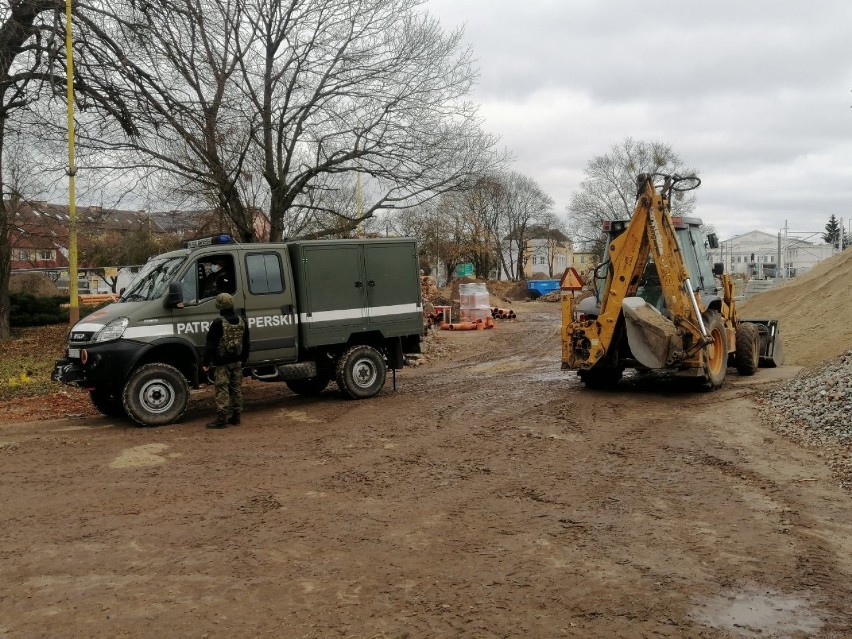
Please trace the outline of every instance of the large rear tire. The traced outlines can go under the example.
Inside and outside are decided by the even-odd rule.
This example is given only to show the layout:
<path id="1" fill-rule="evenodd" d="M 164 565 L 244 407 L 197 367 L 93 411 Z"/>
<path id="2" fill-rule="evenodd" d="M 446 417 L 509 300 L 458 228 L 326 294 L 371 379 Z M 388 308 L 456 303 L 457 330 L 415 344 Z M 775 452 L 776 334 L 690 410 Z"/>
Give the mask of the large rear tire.
<path id="1" fill-rule="evenodd" d="M 736 331 L 736 341 L 735 364 L 739 375 L 748 376 L 754 375 L 757 371 L 759 366 L 759 359 L 760 341 L 759 330 L 755 324 L 745 322 L 741 322 Z"/>
<path id="2" fill-rule="evenodd" d="M 717 311 L 708 311 L 704 317 L 705 327 L 711 339 L 711 343 L 705 346 L 703 354 L 704 384 L 708 390 L 714 390 L 720 387 L 724 381 L 727 372 L 728 352 L 727 335 L 723 319 Z"/>
<path id="3" fill-rule="evenodd" d="M 341 391 L 354 399 L 365 399 L 373 397 L 380 392 L 385 383 L 387 367 L 382 356 L 374 347 L 363 345 L 352 347 L 341 356 L 338 362 L 336 374 L 336 382 Z"/>
<path id="4" fill-rule="evenodd" d="M 166 364 L 155 363 L 142 366 L 132 373 L 123 391 L 123 403 L 128 415 L 136 422 L 144 426 L 158 426 L 170 424 L 179 419 L 185 411 L 188 402 L 189 392 L 187 381 L 178 369 Z"/>

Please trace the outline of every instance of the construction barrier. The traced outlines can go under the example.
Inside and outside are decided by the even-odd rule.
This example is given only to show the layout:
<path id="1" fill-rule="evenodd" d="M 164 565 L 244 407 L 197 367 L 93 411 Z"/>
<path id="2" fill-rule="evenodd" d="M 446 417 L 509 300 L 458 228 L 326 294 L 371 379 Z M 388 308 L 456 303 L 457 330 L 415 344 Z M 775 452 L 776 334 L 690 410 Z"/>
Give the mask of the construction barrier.
<path id="1" fill-rule="evenodd" d="M 78 296 L 78 304 L 80 307 L 89 306 L 97 306 L 109 302 L 114 302 L 118 300 L 119 294 L 109 293 L 104 294 L 82 294 Z M 63 308 L 70 308 L 70 303 L 60 305 Z"/>

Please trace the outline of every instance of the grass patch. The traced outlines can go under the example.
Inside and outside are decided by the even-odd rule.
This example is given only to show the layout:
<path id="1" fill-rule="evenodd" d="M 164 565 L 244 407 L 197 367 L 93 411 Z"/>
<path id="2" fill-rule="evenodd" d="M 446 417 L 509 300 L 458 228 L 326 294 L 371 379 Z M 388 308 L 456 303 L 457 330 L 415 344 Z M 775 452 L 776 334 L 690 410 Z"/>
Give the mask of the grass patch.
<path id="1" fill-rule="evenodd" d="M 51 394 L 61 389 L 63 385 L 51 381 L 50 377 L 54 366 L 55 360 L 63 356 L 69 327 L 66 323 L 56 325 L 20 328 L 14 328 L 10 339 L 0 342 L 0 401 L 26 397 L 34 397 Z"/>

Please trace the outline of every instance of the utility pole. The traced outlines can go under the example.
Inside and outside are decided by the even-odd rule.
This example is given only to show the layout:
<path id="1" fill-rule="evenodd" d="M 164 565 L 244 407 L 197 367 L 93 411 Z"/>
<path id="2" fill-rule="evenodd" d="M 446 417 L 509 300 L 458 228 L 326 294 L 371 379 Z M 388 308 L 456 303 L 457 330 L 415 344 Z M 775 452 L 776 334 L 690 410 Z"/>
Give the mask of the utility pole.
<path id="1" fill-rule="evenodd" d="M 66 0 L 66 68 L 68 151 L 69 205 L 68 213 L 69 219 L 68 231 L 69 269 L 69 322 L 72 326 L 79 321 L 78 272 L 77 265 L 77 237 L 75 191 L 75 179 L 76 169 L 74 147 L 74 101 L 73 78 L 72 0 Z"/>

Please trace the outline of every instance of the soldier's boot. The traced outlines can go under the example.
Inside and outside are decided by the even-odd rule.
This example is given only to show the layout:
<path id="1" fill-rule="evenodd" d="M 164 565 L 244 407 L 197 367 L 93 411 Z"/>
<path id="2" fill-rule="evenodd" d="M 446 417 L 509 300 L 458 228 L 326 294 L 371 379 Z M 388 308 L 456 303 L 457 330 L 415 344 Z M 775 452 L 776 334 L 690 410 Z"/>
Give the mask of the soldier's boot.
<path id="1" fill-rule="evenodd" d="M 239 412 L 235 412 L 230 416 L 232 417 L 228 418 L 227 423 L 233 425 L 239 425 L 241 422 L 241 413 Z"/>
<path id="2" fill-rule="evenodd" d="M 227 427 L 226 414 L 221 413 L 217 413 L 216 419 L 206 424 L 206 428 L 211 429 L 221 429 Z"/>

